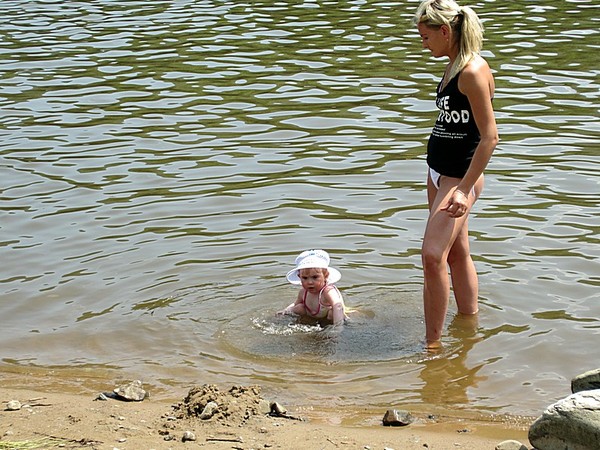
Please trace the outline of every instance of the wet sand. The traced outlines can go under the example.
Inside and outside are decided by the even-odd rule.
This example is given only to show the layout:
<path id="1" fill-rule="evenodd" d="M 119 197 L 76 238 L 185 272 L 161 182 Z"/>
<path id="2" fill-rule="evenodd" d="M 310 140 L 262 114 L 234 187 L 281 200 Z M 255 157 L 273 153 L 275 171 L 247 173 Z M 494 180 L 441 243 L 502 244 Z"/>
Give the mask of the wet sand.
<path id="1" fill-rule="evenodd" d="M 98 393 L 110 391 L 122 382 L 116 381 L 111 385 L 79 379 L 65 379 L 65 373 L 48 370 L 31 373 L 0 371 L 1 384 L 0 391 L 0 444 L 14 443 L 15 447 L 26 442 L 33 448 L 64 448 L 121 449 L 187 449 L 199 447 L 213 449 L 256 449 L 263 448 L 286 449 L 478 449 L 494 449 L 497 444 L 505 440 L 514 439 L 528 445 L 527 430 L 533 418 L 477 416 L 465 414 L 461 416 L 455 411 L 427 413 L 427 404 L 411 412 L 416 419 L 411 425 L 400 427 L 383 427 L 382 420 L 385 411 L 364 409 L 337 411 L 325 411 L 316 405 L 309 410 L 297 411 L 293 405 L 285 405 L 288 417 L 276 417 L 266 414 L 239 415 L 239 411 L 249 411 L 245 403 L 251 401 L 242 396 L 229 401 L 227 415 L 206 420 L 181 413 L 181 405 L 190 389 L 163 391 L 153 396 L 149 388 L 150 397 L 140 402 L 126 402 L 113 399 L 96 400 Z M 6 402 L 17 399 L 23 406 L 19 411 L 5 411 Z M 181 441 L 186 430 L 194 433 L 195 441 Z M 269 403 L 278 401 L 261 392 L 260 397 Z M 219 386 L 226 393 L 232 386 Z"/>

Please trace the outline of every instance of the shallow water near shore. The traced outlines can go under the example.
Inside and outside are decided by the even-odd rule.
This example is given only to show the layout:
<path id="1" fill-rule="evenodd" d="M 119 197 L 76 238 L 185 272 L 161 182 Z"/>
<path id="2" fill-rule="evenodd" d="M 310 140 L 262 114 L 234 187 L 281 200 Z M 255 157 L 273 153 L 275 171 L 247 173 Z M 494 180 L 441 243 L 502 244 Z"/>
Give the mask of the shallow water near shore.
<path id="1" fill-rule="evenodd" d="M 0 377 L 27 371 L 73 374 L 72 383 L 86 384 L 86 379 L 139 378 L 161 390 L 198 383 L 258 384 L 296 404 L 339 408 L 386 407 L 392 404 L 439 407 L 472 413 L 533 415 L 569 392 L 569 379 L 598 365 L 600 350 L 594 345 L 600 334 L 598 207 L 600 115 L 598 6 L 593 1 L 479 2 L 474 6 L 486 26 L 485 56 L 495 72 L 497 89 L 494 101 L 501 141 L 486 173 L 486 187 L 470 218 L 473 257 L 480 277 L 480 313 L 477 322 L 448 314 L 442 353 L 424 353 L 421 296 L 420 242 L 426 218 L 424 145 L 436 114 L 432 96 L 445 64 L 424 52 L 410 20 L 418 2 L 217 2 L 192 0 L 177 2 L 38 2 L 6 0 L 1 3 L 0 127 L 2 264 L 0 271 Z M 353 312 L 345 327 L 334 330 L 276 315 L 294 299 L 297 290 L 284 279 L 298 253 L 307 248 L 326 248 L 343 277 L 338 285 Z"/>

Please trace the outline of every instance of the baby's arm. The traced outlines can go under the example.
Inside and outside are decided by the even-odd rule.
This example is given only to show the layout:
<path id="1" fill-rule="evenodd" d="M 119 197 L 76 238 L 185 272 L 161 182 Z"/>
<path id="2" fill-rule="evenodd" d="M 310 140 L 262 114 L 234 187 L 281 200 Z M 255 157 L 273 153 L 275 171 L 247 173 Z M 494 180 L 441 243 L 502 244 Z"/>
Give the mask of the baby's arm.
<path id="1" fill-rule="evenodd" d="M 345 307 L 344 303 L 343 298 L 339 290 L 335 287 L 327 290 L 324 296 L 324 298 L 327 303 L 331 308 L 329 316 L 333 323 L 333 325 L 339 325 L 344 323 L 345 315 Z"/>
<path id="2" fill-rule="evenodd" d="M 278 312 L 277 314 L 283 314 L 281 315 L 291 314 L 295 314 L 302 315 L 304 310 L 304 304 L 303 306 L 302 301 L 301 290 L 298 294 L 297 298 L 294 303 L 292 303 L 287 307 L 283 310 Z"/>

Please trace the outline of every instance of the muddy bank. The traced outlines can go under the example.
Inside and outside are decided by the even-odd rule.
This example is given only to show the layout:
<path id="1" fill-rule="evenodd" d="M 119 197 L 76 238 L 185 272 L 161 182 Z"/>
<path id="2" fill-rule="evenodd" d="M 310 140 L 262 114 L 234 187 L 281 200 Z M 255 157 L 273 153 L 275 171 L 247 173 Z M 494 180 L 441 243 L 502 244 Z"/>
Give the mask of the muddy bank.
<path id="1" fill-rule="evenodd" d="M 361 426 L 332 424 L 340 414 L 315 405 L 312 409 L 299 411 L 268 396 L 259 386 L 232 386 L 198 385 L 185 391 L 152 393 L 142 401 L 122 401 L 112 398 L 98 400 L 95 389 L 82 389 L 78 392 L 56 386 L 68 386 L 68 380 L 55 380 L 53 373 L 44 376 L 26 377 L 16 380 L 4 375 L 0 395 L 0 441 L 3 445 L 28 443 L 29 448 L 88 448 L 101 450 L 178 449 L 202 448 L 221 449 L 256 449 L 260 448 L 301 449 L 442 449 L 455 448 L 483 450 L 492 449 L 502 440 L 515 439 L 527 444 L 527 431 L 531 418 L 495 418 L 488 416 L 463 416 L 413 411 L 415 421 L 407 427 L 383 427 L 381 420 L 385 411 L 359 409 L 354 413 L 361 418 Z M 19 410 L 7 411 L 4 406 L 11 400 L 18 400 L 22 406 Z M 218 408 L 209 415 L 201 416 L 211 401 Z M 273 408 L 274 402 L 283 409 L 277 415 Z M 352 415 L 352 411 L 343 411 L 344 416 Z"/>

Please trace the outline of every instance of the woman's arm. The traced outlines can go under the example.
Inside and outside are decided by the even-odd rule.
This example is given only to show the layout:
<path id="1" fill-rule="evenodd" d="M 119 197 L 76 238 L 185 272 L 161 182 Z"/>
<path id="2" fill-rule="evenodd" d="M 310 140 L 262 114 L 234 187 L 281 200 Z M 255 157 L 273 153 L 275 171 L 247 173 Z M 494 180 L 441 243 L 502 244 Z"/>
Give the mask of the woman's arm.
<path id="1" fill-rule="evenodd" d="M 483 58 L 479 57 L 466 66 L 459 78 L 458 83 L 459 90 L 468 98 L 474 119 L 480 134 L 480 141 L 475 151 L 467 172 L 461 180 L 442 209 L 448 211 L 449 215 L 454 218 L 460 217 L 468 211 L 469 201 L 468 197 L 471 193 L 474 185 L 479 180 L 485 169 L 499 140 L 498 133 L 492 103 L 494 92 L 494 79 L 488 64 Z"/>
<path id="2" fill-rule="evenodd" d="M 492 100 L 494 93 L 494 79 L 488 64 L 483 58 L 479 57 L 465 67 L 459 79 L 459 89 L 468 99 L 472 110 L 473 116 L 481 137 L 467 172 L 456 188 L 468 196 L 473 187 L 484 171 L 499 140 L 498 132 L 493 109 Z"/>

